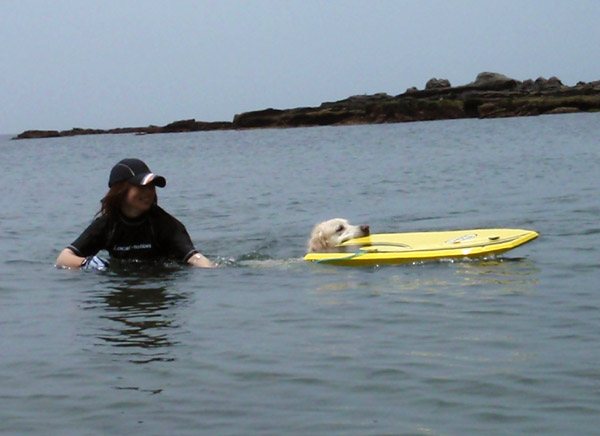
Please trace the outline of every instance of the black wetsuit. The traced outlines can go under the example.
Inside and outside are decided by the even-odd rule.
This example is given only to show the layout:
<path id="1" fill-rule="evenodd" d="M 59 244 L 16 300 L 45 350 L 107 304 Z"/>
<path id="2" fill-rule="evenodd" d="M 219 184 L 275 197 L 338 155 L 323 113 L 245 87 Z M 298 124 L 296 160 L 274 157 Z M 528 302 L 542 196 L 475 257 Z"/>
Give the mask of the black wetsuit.
<path id="1" fill-rule="evenodd" d="M 157 205 L 153 205 L 149 211 L 134 220 L 120 214 L 115 218 L 103 215 L 93 221 L 87 229 L 68 247 L 77 255 L 83 257 L 93 256 L 103 249 L 108 251 L 112 257 L 122 259 L 138 259 L 142 260 L 164 258 L 185 262 L 197 252 L 184 225 Z"/>

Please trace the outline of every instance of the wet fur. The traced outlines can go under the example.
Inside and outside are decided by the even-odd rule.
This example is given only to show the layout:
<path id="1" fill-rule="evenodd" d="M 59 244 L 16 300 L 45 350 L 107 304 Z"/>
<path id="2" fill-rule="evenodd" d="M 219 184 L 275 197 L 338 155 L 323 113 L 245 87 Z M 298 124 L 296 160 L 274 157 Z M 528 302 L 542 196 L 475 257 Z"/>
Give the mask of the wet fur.
<path id="1" fill-rule="evenodd" d="M 308 252 L 326 252 L 332 249 L 338 245 L 350 239 L 367 236 L 371 233 L 368 225 L 351 225 L 347 220 L 340 218 L 336 218 L 317 224 L 313 229 L 308 244 Z"/>

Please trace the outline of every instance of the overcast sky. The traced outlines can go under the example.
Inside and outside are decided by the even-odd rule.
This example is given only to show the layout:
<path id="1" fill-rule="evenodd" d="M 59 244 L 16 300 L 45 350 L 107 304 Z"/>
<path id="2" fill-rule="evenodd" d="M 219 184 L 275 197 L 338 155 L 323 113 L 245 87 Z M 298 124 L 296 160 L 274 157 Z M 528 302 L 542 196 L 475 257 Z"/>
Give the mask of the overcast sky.
<path id="1" fill-rule="evenodd" d="M 18 133 L 30 129 L 109 128 L 131 126 L 163 125 L 176 120 L 231 121 L 236 113 L 262 109 L 313 106 L 359 94 L 387 93 L 394 96 L 413 86 L 422 89 L 431 77 L 448 79 L 453 86 L 469 83 L 482 71 L 498 72 L 519 80 L 556 76 L 566 85 L 600 80 L 600 1 L 596 0 L 438 0 L 214 0 L 210 1 L 166 0 L 0 0 L 0 133 Z"/>

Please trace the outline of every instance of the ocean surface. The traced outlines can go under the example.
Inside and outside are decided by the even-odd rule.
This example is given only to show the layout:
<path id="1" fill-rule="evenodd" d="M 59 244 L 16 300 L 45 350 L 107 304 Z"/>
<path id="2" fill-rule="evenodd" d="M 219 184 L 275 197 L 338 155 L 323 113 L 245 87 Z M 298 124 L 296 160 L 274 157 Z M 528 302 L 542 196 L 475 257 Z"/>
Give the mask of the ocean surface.
<path id="1" fill-rule="evenodd" d="M 0 178 L 2 189 L 0 216 L 0 435 L 519 435 L 598 435 L 600 420 L 600 113 L 485 120 L 466 120 L 360 126 L 147 135 L 108 135 L 16 141 L 0 136 Z M 126 265 L 103 272 L 55 269 L 56 254 L 79 235 L 97 213 L 111 167 L 124 157 L 139 157 L 167 179 L 167 187 L 159 191 L 159 204 L 185 223 L 197 248 L 220 266 L 214 271 L 171 264 L 151 266 Z M 374 233 L 500 227 L 538 230 L 541 237 L 500 257 L 476 261 L 444 261 L 380 267 L 357 268 L 308 263 L 301 260 L 313 224 L 332 217 L 344 217 L 356 224 L 369 224 Z"/>

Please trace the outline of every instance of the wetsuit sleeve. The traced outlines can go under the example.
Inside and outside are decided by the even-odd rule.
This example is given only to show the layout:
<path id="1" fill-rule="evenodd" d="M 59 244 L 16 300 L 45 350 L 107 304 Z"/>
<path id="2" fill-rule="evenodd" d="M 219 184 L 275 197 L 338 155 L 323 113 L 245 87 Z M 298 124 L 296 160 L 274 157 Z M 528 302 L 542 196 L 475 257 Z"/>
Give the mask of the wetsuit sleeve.
<path id="1" fill-rule="evenodd" d="M 108 223 L 106 217 L 102 216 L 93 221 L 76 240 L 71 243 L 67 248 L 71 249 L 76 255 L 83 257 L 91 256 L 96 254 L 101 250 L 106 248 L 107 233 Z"/>
<path id="2" fill-rule="evenodd" d="M 173 223 L 171 224 L 170 241 L 169 245 L 172 258 L 186 262 L 190 257 L 198 252 L 195 247 L 184 225 L 176 219 L 173 219 Z"/>
<path id="3" fill-rule="evenodd" d="M 160 212 L 156 217 L 158 220 L 158 226 L 160 238 L 160 246 L 164 248 L 168 257 L 179 261 L 186 262 L 192 256 L 198 252 L 195 247 L 184 225 L 174 217 L 158 207 L 156 209 Z"/>

